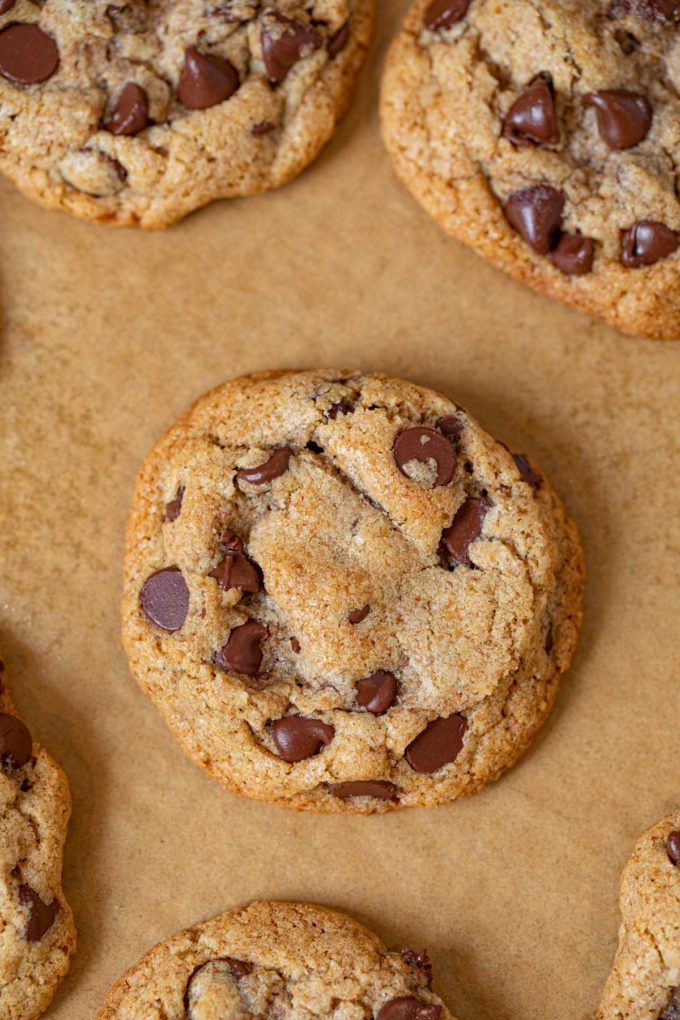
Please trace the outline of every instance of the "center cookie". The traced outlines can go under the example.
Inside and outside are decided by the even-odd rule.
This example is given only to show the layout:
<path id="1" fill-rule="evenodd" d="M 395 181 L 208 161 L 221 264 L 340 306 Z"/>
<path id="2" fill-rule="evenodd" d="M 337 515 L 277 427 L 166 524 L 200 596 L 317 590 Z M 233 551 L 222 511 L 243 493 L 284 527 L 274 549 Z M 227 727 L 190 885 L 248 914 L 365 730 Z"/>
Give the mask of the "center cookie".
<path id="1" fill-rule="evenodd" d="M 75 4 L 69 0 L 5 0 L 0 6 L 0 169 L 28 196 L 52 208 L 63 208 L 85 218 L 148 228 L 165 227 L 213 199 L 252 194 L 281 185 L 296 176 L 319 152 L 346 106 L 370 36 L 374 0 L 130 0 L 113 4 L 103 0 Z"/>
<path id="2" fill-rule="evenodd" d="M 131 668 L 189 754 L 225 785 L 244 795 L 320 811 L 380 812 L 401 806 L 438 804 L 478 790 L 518 759 L 547 715 L 576 642 L 583 575 L 578 535 L 554 492 L 529 463 L 486 434 L 466 412 L 439 394 L 388 377 L 316 371 L 266 374 L 234 380 L 200 399 L 156 446 L 139 476 L 128 526 L 123 631 Z"/>

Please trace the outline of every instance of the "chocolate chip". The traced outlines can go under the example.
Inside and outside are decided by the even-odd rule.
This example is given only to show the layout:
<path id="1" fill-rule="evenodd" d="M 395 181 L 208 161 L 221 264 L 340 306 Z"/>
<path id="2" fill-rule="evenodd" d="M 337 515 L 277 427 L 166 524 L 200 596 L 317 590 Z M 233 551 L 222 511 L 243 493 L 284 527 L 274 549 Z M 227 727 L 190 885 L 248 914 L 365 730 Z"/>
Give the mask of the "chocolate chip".
<path id="1" fill-rule="evenodd" d="M 348 620 L 351 625 L 355 625 L 363 621 L 370 613 L 370 605 L 366 605 L 361 608 L 351 611 L 348 615 Z"/>
<path id="2" fill-rule="evenodd" d="M 123 89 L 119 97 L 111 118 L 104 126 L 105 130 L 115 135 L 134 136 L 147 127 L 149 106 L 147 93 L 143 88 L 134 82 L 129 82 Z"/>
<path id="3" fill-rule="evenodd" d="M 549 624 L 547 629 L 544 646 L 546 654 L 550 655 L 554 647 L 554 637 L 552 624 Z"/>
<path id="4" fill-rule="evenodd" d="M 322 38 L 316 30 L 300 20 L 287 17 L 276 11 L 272 11 L 262 30 L 261 40 L 263 57 L 269 80 L 274 84 L 279 84 L 284 81 L 290 69 L 304 56 L 322 46 Z"/>
<path id="5" fill-rule="evenodd" d="M 332 740 L 335 734 L 335 728 L 319 719 L 300 716 L 287 716 L 276 721 L 273 726 L 273 738 L 280 755 L 283 760 L 290 763 L 300 762 L 321 752 Z"/>
<path id="6" fill-rule="evenodd" d="M 3 767 L 19 768 L 26 764 L 30 758 L 32 751 L 32 738 L 28 729 L 20 719 L 8 713 L 0 713 L 0 762 Z"/>
<path id="7" fill-rule="evenodd" d="M 225 590 L 236 588 L 248 593 L 257 593 L 260 589 L 260 578 L 256 567 L 246 554 L 242 540 L 232 532 L 226 531 L 222 537 L 222 542 L 227 549 L 224 557 L 217 567 L 210 571 L 209 576 L 215 578 L 220 586 Z"/>
<path id="8" fill-rule="evenodd" d="M 256 467 L 239 469 L 236 474 L 236 478 L 254 485 L 262 485 L 284 474 L 288 469 L 292 451 L 289 447 L 284 447 L 275 451 L 266 462 Z"/>
<path id="9" fill-rule="evenodd" d="M 140 594 L 141 609 L 149 620 L 164 630 L 174 632 L 180 630 L 186 619 L 189 607 L 189 589 L 179 567 L 173 566 L 156 572 L 148 577 L 142 587 Z"/>
<path id="10" fill-rule="evenodd" d="M 339 53 L 345 49 L 350 37 L 350 32 L 349 21 L 346 21 L 329 39 L 326 48 L 330 59 L 335 58 Z"/>
<path id="11" fill-rule="evenodd" d="M 240 84 L 239 75 L 235 67 L 227 60 L 217 55 L 200 53 L 194 45 L 186 49 L 184 65 L 181 72 L 178 87 L 178 97 L 185 107 L 192 110 L 206 109 L 223 102 L 236 92 Z"/>
<path id="12" fill-rule="evenodd" d="M 505 213 L 509 223 L 530 247 L 539 254 L 547 254 L 558 235 L 560 229 L 565 200 L 563 192 L 548 185 L 536 185 L 521 189 L 511 194 L 504 204 Z"/>
<path id="13" fill-rule="evenodd" d="M 408 966 L 418 971 L 425 979 L 428 988 L 432 985 L 433 967 L 426 949 L 419 952 L 406 948 L 401 951 L 402 957 Z"/>
<path id="14" fill-rule="evenodd" d="M 387 711 L 395 702 L 398 691 L 398 681 L 392 673 L 378 669 L 374 674 L 359 681 L 357 685 L 356 701 L 360 706 L 365 708 L 374 715 L 380 715 Z"/>
<path id="15" fill-rule="evenodd" d="M 332 405 L 325 414 L 328 419 L 335 420 L 340 415 L 344 415 L 353 412 L 355 405 L 354 403 L 346 399 L 342 399 L 342 400 Z"/>
<path id="16" fill-rule="evenodd" d="M 53 924 L 59 908 L 58 900 L 54 898 L 50 904 L 46 904 L 34 890 L 27 884 L 20 885 L 19 896 L 21 905 L 27 909 L 28 917 L 23 935 L 29 943 L 39 941 Z"/>
<path id="17" fill-rule="evenodd" d="M 435 719 L 410 743 L 405 752 L 406 760 L 413 770 L 420 773 L 430 774 L 436 772 L 445 765 L 455 761 L 463 746 L 463 740 L 467 725 L 467 719 L 458 713 L 448 717 Z"/>
<path id="18" fill-rule="evenodd" d="M 680 19 L 680 0 L 614 0 L 610 9 L 610 15 L 614 17 L 629 14 L 633 14 L 651 22 L 660 21 L 676 21 Z"/>
<path id="19" fill-rule="evenodd" d="M 460 418 L 455 415 L 450 415 L 439 418 L 436 424 L 437 429 L 446 437 L 449 442 L 456 443 L 460 438 L 465 426 L 464 422 Z"/>
<path id="20" fill-rule="evenodd" d="M 658 1020 L 680 1020 L 680 986 L 671 989 L 671 997 L 663 1012 L 659 1016 Z"/>
<path id="21" fill-rule="evenodd" d="M 512 454 L 513 459 L 518 469 L 523 481 L 530 485 L 535 491 L 539 490 L 542 484 L 542 477 L 534 470 L 526 456 L 521 454 Z"/>
<path id="22" fill-rule="evenodd" d="M 553 145 L 559 143 L 559 132 L 554 95 L 549 83 L 545 78 L 539 77 L 524 90 L 511 106 L 504 120 L 503 135 L 517 146 L 530 145 Z"/>
<path id="23" fill-rule="evenodd" d="M 301 650 L 300 644 L 297 638 L 293 636 L 290 639 L 292 649 L 295 654 L 299 654 Z"/>
<path id="24" fill-rule="evenodd" d="M 270 134 L 275 130 L 277 126 L 274 122 L 268 121 L 262 121 L 253 125 L 250 130 L 250 134 L 254 137 L 261 137 Z"/>
<path id="25" fill-rule="evenodd" d="M 0 32 L 0 74 L 11 82 L 19 84 L 34 84 L 44 82 L 54 74 L 59 64 L 59 52 L 55 40 L 35 24 L 29 23 L 15 23 Z"/>
<path id="26" fill-rule="evenodd" d="M 425 27 L 432 31 L 447 29 L 459 22 L 464 18 L 472 0 L 432 0 L 425 11 L 424 20 Z"/>
<path id="27" fill-rule="evenodd" d="M 167 503 L 165 507 L 163 519 L 166 522 L 173 522 L 178 518 L 181 512 L 182 504 L 185 490 L 183 486 L 180 486 L 177 491 L 176 495 L 173 500 Z"/>
<path id="28" fill-rule="evenodd" d="M 441 433 L 429 428 L 421 427 L 414 427 L 402 431 L 396 438 L 393 449 L 393 455 L 399 471 L 407 477 L 404 467 L 411 461 L 417 461 L 425 463 L 429 460 L 435 460 L 437 470 L 435 485 L 440 486 L 449 484 L 452 480 L 456 463 L 456 457 L 451 444 Z"/>
<path id="29" fill-rule="evenodd" d="M 332 784 L 328 784 L 328 790 L 334 796 L 342 800 L 346 800 L 359 797 L 369 797 L 380 800 L 393 801 L 397 799 L 397 787 L 389 781 L 372 780 L 374 781 L 349 781 Z"/>
<path id="30" fill-rule="evenodd" d="M 584 105 L 595 109 L 599 133 L 604 141 L 613 149 L 621 150 L 633 147 L 645 138 L 650 128 L 653 114 L 651 105 L 645 96 L 639 93 L 622 90 L 603 90 L 586 94 L 583 98 Z"/>
<path id="31" fill-rule="evenodd" d="M 0 15 L 7 13 L 15 4 L 16 0 L 0 0 Z"/>
<path id="32" fill-rule="evenodd" d="M 626 268 L 637 268 L 653 264 L 675 252 L 680 242 L 678 234 L 661 222 L 646 220 L 640 220 L 626 230 L 621 231 L 621 240 L 620 261 Z"/>
<path id="33" fill-rule="evenodd" d="M 666 848 L 669 859 L 674 865 L 680 865 L 680 830 L 675 830 L 670 833 L 666 841 Z"/>
<path id="34" fill-rule="evenodd" d="M 377 1016 L 376 1020 L 441 1020 L 442 1007 L 438 1005 L 424 1004 L 412 996 L 403 996 L 391 1000 L 382 1007 Z"/>
<path id="35" fill-rule="evenodd" d="M 225 957 L 224 960 L 227 964 L 231 973 L 235 980 L 239 980 L 253 972 L 253 964 L 249 962 L 239 960 L 229 957 Z"/>
<path id="36" fill-rule="evenodd" d="M 449 555 L 458 563 L 470 564 L 470 560 L 468 555 L 469 547 L 481 534 L 485 517 L 492 504 L 486 497 L 469 497 L 460 507 L 454 516 L 451 526 L 442 532 L 442 541 Z"/>
<path id="37" fill-rule="evenodd" d="M 562 233 L 559 242 L 549 256 L 553 264 L 564 274 L 570 276 L 578 276 L 588 274 L 592 269 L 595 247 L 594 241 L 590 238 L 577 234 Z"/>
<path id="38" fill-rule="evenodd" d="M 244 624 L 233 628 L 227 642 L 214 657 L 215 664 L 226 671 L 249 676 L 254 676 L 258 674 L 262 660 L 261 641 L 268 636 L 268 628 L 256 620 L 249 620 Z"/>

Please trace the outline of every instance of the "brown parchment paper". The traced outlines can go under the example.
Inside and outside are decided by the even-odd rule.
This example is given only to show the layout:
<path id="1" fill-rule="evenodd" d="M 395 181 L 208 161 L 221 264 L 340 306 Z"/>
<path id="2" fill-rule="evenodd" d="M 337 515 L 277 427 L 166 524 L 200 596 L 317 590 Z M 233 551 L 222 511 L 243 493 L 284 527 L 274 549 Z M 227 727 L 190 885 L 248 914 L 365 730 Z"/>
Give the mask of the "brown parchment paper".
<path id="1" fill-rule="evenodd" d="M 296 183 L 275 194 L 211 206 L 165 234 L 119 233 L 35 208 L 4 183 L 0 185 L 0 496 L 0 641 L 19 708 L 69 776 L 75 806 L 65 861 L 65 887 L 79 927 L 79 950 L 48 1020 L 92 1018 L 111 984 L 148 947 L 181 927 L 258 896 L 318 901 L 355 913 L 391 945 L 431 949 L 437 987 L 461 1020 L 580 1020 L 593 1012 L 616 945 L 618 877 L 636 834 L 680 802 L 680 677 L 678 619 L 680 346 L 629 339 L 524 289 L 445 236 L 397 184 L 380 142 L 376 109 L 380 64 L 407 0 L 383 0 L 373 51 L 351 112 L 325 154 Z M 574 667 L 564 680 L 555 712 L 523 763 L 479 796 L 446 808 L 407 811 L 372 819 L 302 815 L 228 796 L 186 758 L 129 676 L 120 646 L 118 611 L 124 521 L 136 469 L 152 443 L 195 396 L 228 377 L 273 366 L 303 367 L 319 363 L 388 371 L 446 391 L 476 414 L 490 431 L 536 458 L 569 504 L 584 535 L 589 571 L 585 624 Z"/>

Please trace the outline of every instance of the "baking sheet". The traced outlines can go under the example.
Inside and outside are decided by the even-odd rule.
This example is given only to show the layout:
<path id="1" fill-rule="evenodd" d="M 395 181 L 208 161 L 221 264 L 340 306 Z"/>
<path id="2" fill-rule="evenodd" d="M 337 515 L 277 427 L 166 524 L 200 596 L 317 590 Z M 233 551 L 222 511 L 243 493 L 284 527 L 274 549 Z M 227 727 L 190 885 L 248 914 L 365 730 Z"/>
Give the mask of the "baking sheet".
<path id="1" fill-rule="evenodd" d="M 395 181 L 380 142 L 376 109 L 380 65 L 406 1 L 383 3 L 374 47 L 352 111 L 320 160 L 293 185 L 268 196 L 213 205 L 162 235 L 112 231 L 34 208 L 5 183 L 0 184 L 0 494 L 0 642 L 19 706 L 30 725 L 68 773 L 75 806 L 65 861 L 65 887 L 79 927 L 79 950 L 48 1020 L 91 1018 L 114 980 L 152 943 L 197 920 L 258 896 L 319 901 L 354 913 L 392 946 L 428 947 L 435 962 L 435 985 L 461 1020 L 576 1020 L 593 1013 L 616 946 L 618 876 L 637 833 L 679 803 L 680 666 L 677 635 L 680 474 L 678 470 L 680 346 L 628 339 L 511 282 L 441 233 Z M 583 532 L 589 568 L 585 626 L 574 667 L 565 679 L 554 713 L 523 763 L 479 796 L 447 808 L 412 810 L 372 819 L 301 815 L 227 795 L 185 757 L 129 675 L 119 641 L 118 609 L 124 520 L 135 472 L 151 444 L 193 398 L 228 377 L 270 367 L 309 367 L 316 363 L 388 371 L 446 391 L 516 449 L 530 452 L 566 499 Z"/>

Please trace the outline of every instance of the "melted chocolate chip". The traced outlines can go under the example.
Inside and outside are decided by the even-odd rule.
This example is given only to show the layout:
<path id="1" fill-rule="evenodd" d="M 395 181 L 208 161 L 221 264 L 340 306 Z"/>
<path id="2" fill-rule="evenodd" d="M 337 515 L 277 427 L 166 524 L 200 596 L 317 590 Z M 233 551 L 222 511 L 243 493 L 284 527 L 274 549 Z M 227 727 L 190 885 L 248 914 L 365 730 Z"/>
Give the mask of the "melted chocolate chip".
<path id="1" fill-rule="evenodd" d="M 395 702 L 398 692 L 398 681 L 392 673 L 378 669 L 374 674 L 359 681 L 357 685 L 356 701 L 360 706 L 365 708 L 374 715 L 380 715 L 387 711 Z"/>
<path id="2" fill-rule="evenodd" d="M 186 49 L 184 65 L 181 72 L 178 87 L 178 96 L 180 101 L 187 109 L 196 110 L 209 108 L 223 102 L 236 92 L 240 84 L 238 71 L 229 61 L 217 55 L 200 53 L 194 45 Z"/>
<path id="3" fill-rule="evenodd" d="M 184 494 L 184 487 L 180 486 L 177 491 L 175 498 L 166 504 L 163 519 L 166 522 L 173 522 L 178 518 L 181 512 Z"/>
<path id="4" fill-rule="evenodd" d="M 389 781 L 371 780 L 369 781 L 348 781 L 328 785 L 329 792 L 334 796 L 342 800 L 346 800 L 361 797 L 369 797 L 375 799 L 387 801 L 393 801 L 397 799 L 397 787 Z"/>
<path id="5" fill-rule="evenodd" d="M 276 130 L 277 125 L 271 121 L 261 121 L 253 125 L 250 130 L 250 134 L 254 137 L 261 137 L 269 134 Z"/>
<path id="6" fill-rule="evenodd" d="M 253 485 L 262 485 L 284 474 L 288 469 L 292 451 L 288 446 L 274 451 L 267 461 L 256 467 L 239 469 L 236 474 L 237 480 L 245 481 Z"/>
<path id="7" fill-rule="evenodd" d="M 0 32 L 0 74 L 13 83 L 26 85 L 44 82 L 54 74 L 59 64 L 59 53 L 57 45 L 53 38 L 33 23 L 15 23 Z"/>
<path id="8" fill-rule="evenodd" d="M 671 989 L 671 996 L 669 1001 L 663 1012 L 659 1016 L 658 1020 L 680 1020 L 680 986 Z"/>
<path id="9" fill-rule="evenodd" d="M 593 239 L 577 234 L 562 233 L 559 242 L 549 256 L 553 264 L 564 274 L 570 276 L 579 276 L 591 272 L 594 259 L 595 245 Z"/>
<path id="10" fill-rule="evenodd" d="M 300 644 L 297 638 L 293 636 L 290 639 L 292 649 L 295 654 L 299 654 L 301 650 Z"/>
<path id="11" fill-rule="evenodd" d="M 41 940 L 55 920 L 59 907 L 58 901 L 55 897 L 50 904 L 45 903 L 37 893 L 27 884 L 20 885 L 19 896 L 21 905 L 27 910 L 28 916 L 24 932 L 25 939 L 29 942 L 35 942 Z"/>
<path id="12" fill-rule="evenodd" d="M 414 996 L 402 996 L 391 1000 L 382 1007 L 377 1016 L 376 1020 L 441 1020 L 442 1006 L 422 1003 Z"/>
<path id="13" fill-rule="evenodd" d="M 521 454 L 512 454 L 513 459 L 518 469 L 523 481 L 530 485 L 535 491 L 539 490 L 542 484 L 542 478 L 534 469 L 525 455 Z"/>
<path id="14" fill-rule="evenodd" d="M 524 90 L 509 109 L 503 124 L 503 135 L 516 145 L 553 145 L 559 143 L 559 132 L 554 95 L 549 83 L 545 78 L 539 77 Z"/>
<path id="15" fill-rule="evenodd" d="M 179 567 L 173 566 L 156 572 L 148 577 L 141 588 L 140 597 L 141 609 L 149 620 L 164 630 L 174 632 L 180 630 L 186 619 L 189 607 L 189 589 Z"/>
<path id="16" fill-rule="evenodd" d="M 348 615 L 348 620 L 351 625 L 355 625 L 363 621 L 370 613 L 370 605 L 366 605 L 361 608 L 351 611 Z"/>
<path id="17" fill-rule="evenodd" d="M 428 989 L 431 985 L 433 976 L 433 967 L 426 949 L 419 952 L 406 948 L 401 951 L 402 957 L 408 966 L 418 971 L 424 978 Z"/>
<path id="18" fill-rule="evenodd" d="M 29 761 L 32 751 L 32 738 L 28 729 L 20 719 L 8 713 L 0 713 L 0 763 L 3 768 L 20 768 Z"/>
<path id="19" fill-rule="evenodd" d="M 109 122 L 105 124 L 105 129 L 114 135 L 133 136 L 137 134 L 147 127 L 149 120 L 148 114 L 149 110 L 148 97 L 146 91 L 136 83 L 130 82 L 123 88 Z"/>
<path id="20" fill-rule="evenodd" d="M 680 0 L 614 0 L 610 9 L 611 16 L 615 17 L 628 14 L 633 14 L 649 22 L 664 21 L 680 21 Z"/>
<path id="21" fill-rule="evenodd" d="M 547 630 L 544 644 L 544 648 L 547 655 L 550 655 L 554 647 L 554 636 L 552 624 L 549 624 Z"/>
<path id="22" fill-rule="evenodd" d="M 651 105 L 644 95 L 623 90 L 603 90 L 587 94 L 583 98 L 584 105 L 595 109 L 599 133 L 609 147 L 618 150 L 626 149 L 635 146 L 645 138 L 650 128 L 653 114 Z"/>
<path id="23" fill-rule="evenodd" d="M 646 220 L 641 220 L 626 230 L 621 231 L 621 240 L 620 261 L 626 268 L 636 268 L 651 265 L 665 258 L 674 252 L 680 243 L 680 239 L 677 233 L 661 222 Z"/>
<path id="24" fill-rule="evenodd" d="M 222 537 L 222 542 L 226 548 L 225 556 L 215 569 L 210 572 L 209 576 L 215 578 L 220 586 L 225 590 L 236 588 L 248 593 L 257 593 L 260 589 L 260 577 L 256 567 L 246 554 L 242 540 L 232 532 L 226 531 Z"/>
<path id="25" fill-rule="evenodd" d="M 291 68 L 304 56 L 322 46 L 322 38 L 316 30 L 300 20 L 287 17 L 276 11 L 272 11 L 262 30 L 261 40 L 263 57 L 269 80 L 275 85 L 283 82 Z"/>
<path id="26" fill-rule="evenodd" d="M 300 716 L 287 716 L 276 721 L 273 726 L 273 739 L 281 757 L 285 762 L 296 763 L 320 753 L 332 740 L 335 734 L 335 728 L 319 719 Z"/>
<path id="27" fill-rule="evenodd" d="M 467 725 L 466 718 L 458 713 L 445 718 L 438 718 L 431 722 L 427 726 L 411 743 L 406 749 L 405 756 L 408 763 L 413 770 L 420 773 L 429 774 L 436 772 L 445 765 L 455 761 L 463 746 L 463 740 Z"/>
<path id="28" fill-rule="evenodd" d="M 436 424 L 437 429 L 452 443 L 458 442 L 465 428 L 465 424 L 460 418 L 455 415 L 450 415 L 439 418 Z"/>
<path id="29" fill-rule="evenodd" d="M 411 461 L 417 461 L 425 463 L 429 460 L 434 460 L 437 468 L 435 486 L 443 486 L 449 484 L 453 478 L 456 461 L 455 453 L 450 442 L 440 433 L 430 428 L 420 427 L 414 427 L 402 431 L 396 438 L 393 448 L 393 455 L 399 471 L 407 477 L 404 467 Z"/>
<path id="30" fill-rule="evenodd" d="M 329 39 L 326 48 L 330 59 L 333 59 L 346 48 L 350 35 L 349 21 L 346 21 Z"/>
<path id="31" fill-rule="evenodd" d="M 215 664 L 225 671 L 250 676 L 257 676 L 262 660 L 261 642 L 268 636 L 268 628 L 256 620 L 249 620 L 244 624 L 233 628 L 227 642 L 214 657 Z"/>
<path id="32" fill-rule="evenodd" d="M 225 957 L 224 960 L 228 966 L 232 976 L 235 980 L 239 980 L 253 972 L 253 964 L 249 962 L 243 961 L 230 957 Z"/>
<path id="33" fill-rule="evenodd" d="M 530 247 L 539 254 L 547 254 L 559 234 L 565 199 L 563 192 L 548 185 L 536 185 L 521 189 L 511 194 L 504 204 L 505 213 L 509 223 Z"/>
<path id="34" fill-rule="evenodd" d="M 0 16 L 10 11 L 15 4 L 16 0 L 0 0 Z"/>
<path id="35" fill-rule="evenodd" d="M 680 865 L 680 830 L 674 830 L 668 836 L 666 842 L 666 848 L 669 860 L 675 865 Z"/>
<path id="36" fill-rule="evenodd" d="M 451 526 L 443 531 L 442 540 L 444 547 L 453 560 L 459 563 L 470 564 L 469 554 L 469 546 L 481 536 L 485 516 L 492 504 L 486 497 L 468 497 L 455 514 Z"/>
<path id="37" fill-rule="evenodd" d="M 432 0 L 425 11 L 424 20 L 425 27 L 432 31 L 448 29 L 463 19 L 467 13 L 471 0 Z"/>

